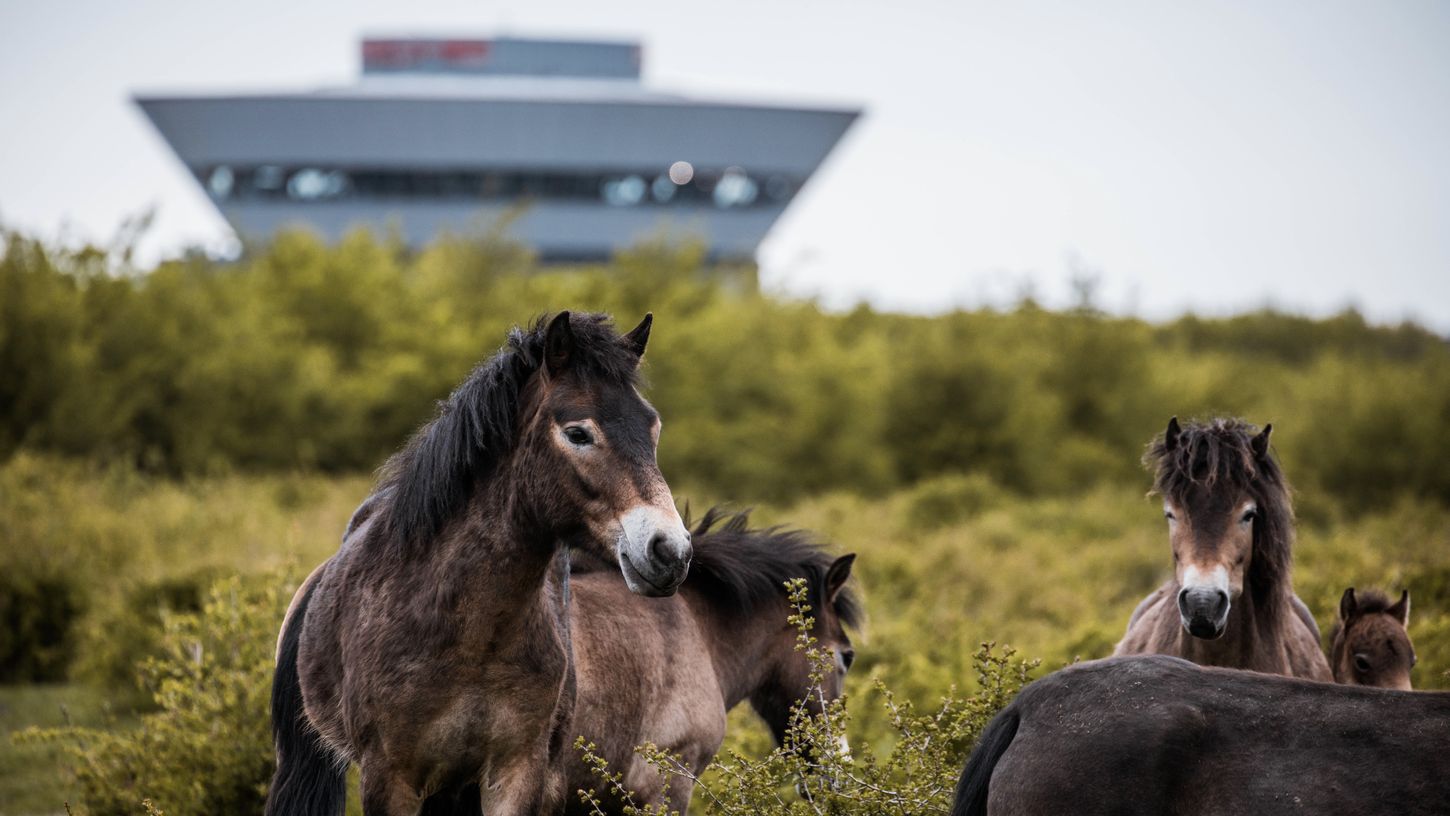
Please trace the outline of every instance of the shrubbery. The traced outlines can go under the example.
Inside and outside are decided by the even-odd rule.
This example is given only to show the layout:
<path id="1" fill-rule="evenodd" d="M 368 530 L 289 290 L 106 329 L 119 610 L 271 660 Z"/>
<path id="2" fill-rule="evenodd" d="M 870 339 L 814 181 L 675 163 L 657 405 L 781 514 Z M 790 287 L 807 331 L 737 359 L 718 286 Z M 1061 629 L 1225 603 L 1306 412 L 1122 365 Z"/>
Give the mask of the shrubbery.
<path id="1" fill-rule="evenodd" d="M 67 728 L 30 732 L 28 739 L 60 741 L 68 746 L 80 807 L 93 816 L 140 814 L 144 798 L 168 813 L 260 813 L 273 764 L 267 713 L 277 623 L 290 597 L 285 581 L 274 575 L 243 581 L 234 577 L 212 586 L 199 613 L 167 616 L 162 657 L 147 659 L 140 667 L 141 677 L 154 696 L 157 711 L 144 715 L 138 729 L 117 731 L 83 728 Z"/>
<path id="2" fill-rule="evenodd" d="M 881 314 L 863 306 L 843 315 L 757 289 L 750 269 L 708 267 L 698 247 L 644 246 L 606 265 L 540 268 L 519 248 L 497 241 L 442 241 L 417 253 L 360 232 L 331 247 L 304 233 L 283 234 L 235 264 L 188 259 L 141 271 L 97 249 L 63 250 L 8 232 L 0 262 L 0 459 L 22 447 L 101 460 L 171 475 L 278 469 L 365 470 L 376 467 L 476 363 L 501 345 L 507 327 L 558 308 L 604 310 L 631 322 L 650 309 L 659 317 L 647 362 L 651 396 L 667 422 L 661 465 L 675 482 L 736 501 L 788 501 L 830 490 L 877 493 L 943 474 L 979 474 L 1022 496 L 1073 493 L 1101 483 L 1138 484 L 1141 447 L 1171 415 L 1237 414 L 1277 424 L 1275 439 L 1296 485 L 1321 491 L 1356 514 L 1406 493 L 1450 505 L 1450 351 L 1444 339 L 1415 326 L 1373 327 L 1352 313 L 1322 321 L 1267 312 L 1220 320 L 1188 317 L 1162 325 L 1098 314 L 1089 307 L 1052 313 L 1027 302 L 1010 311 L 959 311 L 931 318 Z"/>
<path id="3" fill-rule="evenodd" d="M 605 310 L 629 322 L 651 309 L 658 319 L 647 361 L 648 394 L 666 420 L 660 462 L 679 499 L 764 503 L 757 518 L 809 528 L 855 552 L 872 619 L 852 676 L 849 730 L 858 752 L 818 793 L 835 808 L 887 813 L 907 801 L 936 803 L 974 733 L 1021 679 L 1020 666 L 976 651 L 983 640 L 1011 642 L 1052 667 L 1109 653 L 1134 605 L 1168 570 L 1167 544 L 1138 462 L 1143 445 L 1169 417 L 1229 413 L 1275 424 L 1274 442 L 1298 491 L 1297 588 L 1326 628 L 1346 585 L 1412 589 L 1418 687 L 1450 687 L 1450 403 L 1450 346 L 1421 327 L 1371 327 L 1352 312 L 1323 321 L 1266 312 L 1219 320 L 1187 317 L 1165 324 L 1032 305 L 915 317 L 859 309 L 839 314 L 759 290 L 750 269 L 707 267 L 697 247 L 644 246 L 605 265 L 540 269 L 525 252 L 502 242 L 442 241 L 417 254 L 360 233 L 334 246 L 292 233 L 230 265 L 192 258 L 137 271 L 120 254 L 55 248 L 6 232 L 0 263 L 0 650 L 6 681 L 76 679 L 99 687 L 123 710 L 146 709 L 140 729 L 54 733 L 75 751 L 78 793 L 93 813 L 138 812 L 143 795 L 170 813 L 255 811 L 270 764 L 265 715 L 273 639 L 285 604 L 280 581 L 209 584 L 218 575 L 316 564 L 328 555 L 375 468 L 513 324 L 558 307 Z M 705 779 L 718 812 L 790 812 L 799 756 L 754 750 L 766 736 L 737 712 L 721 766 Z M 900 800 L 870 799 L 866 790 L 906 792 Z M 896 694 L 886 706 L 873 676 Z M 846 772 L 875 787 L 842 784 Z"/>
<path id="4" fill-rule="evenodd" d="M 75 649 L 74 630 L 84 609 L 85 593 L 76 577 L 56 570 L 38 571 L 22 568 L 0 571 L 0 683 L 31 682 L 54 682 L 65 678 Z"/>

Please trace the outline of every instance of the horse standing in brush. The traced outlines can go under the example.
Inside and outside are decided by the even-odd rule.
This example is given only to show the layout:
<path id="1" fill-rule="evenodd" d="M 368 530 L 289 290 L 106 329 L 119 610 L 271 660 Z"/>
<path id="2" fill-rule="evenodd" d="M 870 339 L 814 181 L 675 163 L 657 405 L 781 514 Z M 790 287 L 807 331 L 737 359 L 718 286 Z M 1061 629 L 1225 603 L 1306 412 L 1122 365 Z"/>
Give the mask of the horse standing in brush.
<path id="1" fill-rule="evenodd" d="M 765 721 L 779 745 L 785 743 L 794 709 L 819 716 L 825 703 L 839 698 L 855 654 L 844 626 L 859 626 L 863 614 L 855 593 L 846 585 L 855 555 L 834 558 L 800 531 L 749 529 L 747 513 L 727 516 L 712 508 L 694 529 L 692 570 L 673 598 L 644 599 L 631 594 L 617 575 L 593 555 L 575 552 L 569 585 L 577 693 L 571 732 L 595 743 L 594 755 L 605 758 L 637 806 L 663 806 L 665 778 L 634 752 L 636 747 L 649 741 L 677 757 L 696 776 L 713 760 L 725 736 L 727 711 L 746 700 Z M 835 671 L 824 678 L 818 691 L 811 686 L 812 661 L 796 648 L 798 631 L 787 620 L 792 611 L 784 585 L 791 578 L 805 578 L 816 646 L 834 654 Z M 605 813 L 623 813 L 625 805 L 572 750 L 564 760 L 568 794 L 564 813 L 596 814 L 575 796 L 577 790 L 594 790 Z M 475 789 L 440 791 L 424 806 L 427 816 L 480 816 Z M 685 777 L 670 778 L 670 809 L 686 812 L 694 783 Z"/>
<path id="2" fill-rule="evenodd" d="M 1155 470 L 1154 492 L 1163 499 L 1174 563 L 1174 577 L 1138 605 L 1114 654 L 1169 654 L 1201 664 L 1332 681 L 1332 675 L 1320 647 L 1318 630 L 1311 614 L 1293 592 L 1291 582 L 1293 518 L 1288 485 L 1269 448 L 1270 424 L 1255 434 L 1252 426 L 1233 418 L 1180 427 L 1175 416 L 1144 458 Z"/>
<path id="3" fill-rule="evenodd" d="M 685 577 L 691 555 L 690 538 L 655 461 L 659 417 L 636 389 L 637 369 L 650 332 L 650 316 L 626 336 L 617 335 L 603 316 L 563 313 L 528 330 L 511 332 L 507 347 L 474 371 L 385 469 L 377 492 L 356 515 L 339 553 L 315 571 L 299 590 L 282 628 L 271 704 L 278 763 L 265 810 L 271 816 L 343 813 L 347 763 L 360 765 L 362 803 L 366 816 L 412 816 L 433 791 L 476 782 L 482 811 L 492 816 L 557 810 L 563 793 L 558 761 L 569 735 L 574 680 L 567 603 L 568 545 L 590 550 L 616 564 L 631 592 L 668 596 Z"/>
<path id="4" fill-rule="evenodd" d="M 1413 692 L 1357 687 L 1200 666 L 1169 656 L 1114 657 L 1074 665 L 1029 684 L 986 728 L 958 783 L 952 816 L 1036 816 L 1066 812 L 1081 816 L 1296 816 L 1303 814 L 1355 816 L 1444 816 L 1450 801 L 1450 692 Z"/>
<path id="5" fill-rule="evenodd" d="M 574 732 L 597 744 L 596 754 L 608 760 L 637 805 L 662 805 L 664 778 L 633 751 L 647 741 L 677 756 L 696 776 L 712 761 L 725 736 L 727 711 L 746 700 L 767 724 L 778 745 L 785 745 L 793 713 L 801 705 L 809 715 L 821 715 L 825 703 L 839 698 L 855 654 L 845 628 L 861 625 L 861 606 L 847 583 L 855 555 L 834 558 L 800 531 L 749 529 L 745 512 L 727 517 L 712 508 L 693 530 L 694 558 L 690 574 L 672 599 L 650 600 L 630 596 L 614 573 L 576 569 L 571 584 L 578 685 Z M 792 610 L 784 585 L 791 578 L 805 578 L 816 646 L 834 655 L 834 669 L 813 689 L 811 660 L 797 648 L 797 629 L 787 621 Z M 604 788 L 577 754 L 567 761 L 569 813 L 593 813 L 572 795 L 575 790 Z M 694 786 L 688 777 L 670 779 L 671 808 L 686 812 Z M 598 795 L 607 812 L 622 813 L 624 804 L 604 790 Z"/>
<path id="6" fill-rule="evenodd" d="M 1409 590 L 1404 590 L 1399 600 L 1392 605 L 1384 594 L 1371 590 L 1356 594 L 1355 588 L 1348 588 L 1342 596 L 1338 619 L 1332 630 L 1329 657 L 1335 680 L 1342 684 L 1370 686 L 1408 690 L 1412 689 L 1410 673 L 1416 662 L 1415 652 L 1407 631 L 1410 602 Z"/>

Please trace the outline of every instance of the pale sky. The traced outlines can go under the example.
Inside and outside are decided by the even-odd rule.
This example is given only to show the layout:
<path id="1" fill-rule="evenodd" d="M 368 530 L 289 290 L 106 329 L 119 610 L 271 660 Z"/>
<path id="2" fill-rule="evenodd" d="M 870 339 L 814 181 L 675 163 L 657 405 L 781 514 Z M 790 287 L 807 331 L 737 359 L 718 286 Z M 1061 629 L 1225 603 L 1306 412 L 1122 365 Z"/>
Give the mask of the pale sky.
<path id="1" fill-rule="evenodd" d="M 766 285 L 843 306 L 865 299 L 881 307 L 923 312 L 1009 302 L 1028 289 L 1050 304 L 1066 303 L 1070 267 L 1098 270 L 1105 307 L 1157 318 L 1184 312 L 1220 314 L 1266 305 L 1324 315 L 1354 304 L 1378 322 L 1414 317 L 1445 333 L 1450 329 L 1450 5 L 1443 1 L 983 2 L 744 0 L 708 4 L 646 0 L 490 2 L 268 0 L 229 4 L 173 0 L 0 0 L 0 222 L 66 240 L 106 240 L 127 215 L 156 208 L 142 254 L 154 260 L 188 245 L 225 245 L 227 226 L 129 98 L 135 91 L 291 90 L 350 83 L 358 73 L 358 40 L 363 33 L 604 36 L 644 41 L 646 83 L 661 90 L 865 107 L 864 115 L 774 229 L 759 253 Z"/>

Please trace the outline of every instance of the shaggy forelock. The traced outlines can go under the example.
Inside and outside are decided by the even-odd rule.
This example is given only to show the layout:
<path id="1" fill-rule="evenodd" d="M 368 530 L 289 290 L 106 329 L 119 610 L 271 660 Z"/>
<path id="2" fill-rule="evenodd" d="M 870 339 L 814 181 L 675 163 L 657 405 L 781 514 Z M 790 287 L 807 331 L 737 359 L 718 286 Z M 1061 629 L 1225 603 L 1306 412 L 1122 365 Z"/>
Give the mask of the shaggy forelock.
<path id="1" fill-rule="evenodd" d="M 1217 490 L 1243 489 L 1255 500 L 1258 514 L 1249 582 L 1256 592 L 1265 592 L 1272 586 L 1286 586 L 1292 560 L 1293 527 L 1294 523 L 1290 488 L 1278 463 L 1270 452 L 1257 457 L 1251 442 L 1260 429 L 1238 418 L 1216 418 L 1206 422 L 1189 422 L 1182 427 L 1171 450 L 1167 447 L 1166 434 L 1161 434 L 1150 443 L 1143 462 L 1154 471 L 1154 493 L 1182 506 L 1190 506 L 1192 498 Z M 1273 600 L 1263 595 L 1259 600 Z"/>

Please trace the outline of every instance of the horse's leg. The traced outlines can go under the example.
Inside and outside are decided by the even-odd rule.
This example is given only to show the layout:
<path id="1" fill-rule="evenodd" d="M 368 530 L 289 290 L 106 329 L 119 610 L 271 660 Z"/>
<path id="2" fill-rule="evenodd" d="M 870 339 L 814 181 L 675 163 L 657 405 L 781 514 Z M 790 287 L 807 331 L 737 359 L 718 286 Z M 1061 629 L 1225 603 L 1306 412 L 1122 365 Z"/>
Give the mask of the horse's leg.
<path id="1" fill-rule="evenodd" d="M 361 767 L 360 780 L 360 792 L 364 816 L 418 816 L 422 810 L 423 800 L 418 791 L 389 769 L 365 762 Z"/>
<path id="2" fill-rule="evenodd" d="M 551 766 L 544 749 L 517 760 L 494 773 L 490 782 L 481 786 L 481 805 L 484 816 L 527 816 L 531 814 L 557 812 L 563 804 L 563 780 L 561 770 Z"/>
<path id="3" fill-rule="evenodd" d="M 671 787 L 669 791 L 669 801 L 670 809 L 682 813 L 688 812 L 694 785 L 694 780 L 684 776 L 676 776 L 671 782 Z M 657 806 L 664 804 L 664 797 L 661 796 L 657 799 L 646 804 Z"/>

